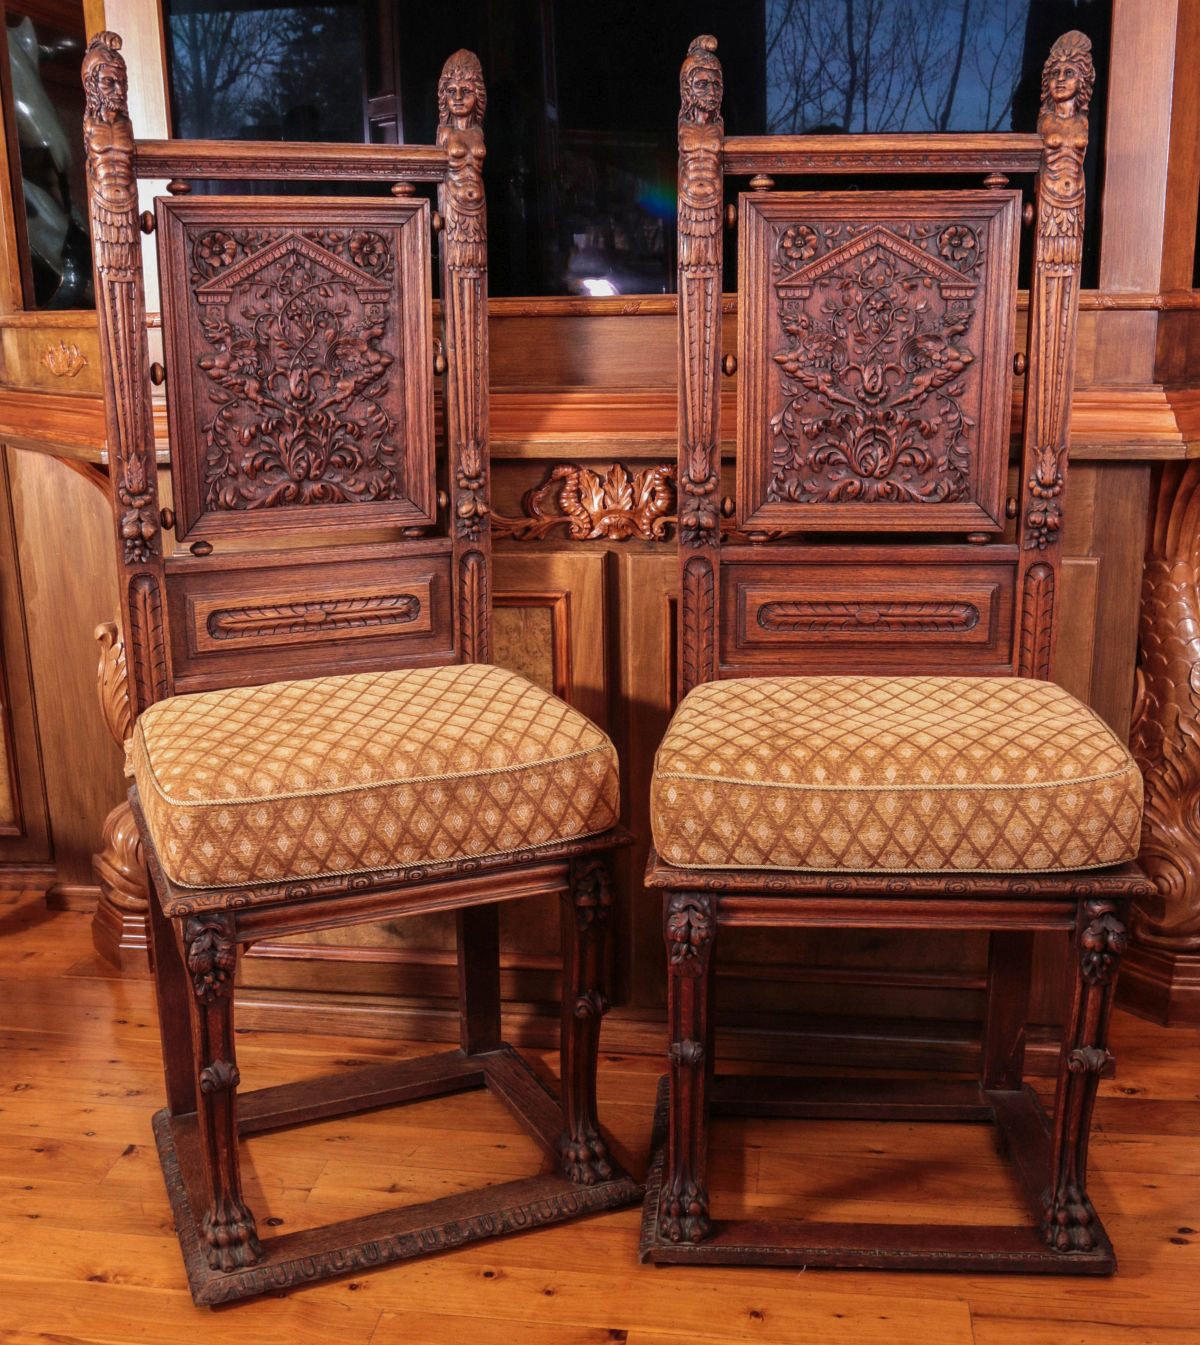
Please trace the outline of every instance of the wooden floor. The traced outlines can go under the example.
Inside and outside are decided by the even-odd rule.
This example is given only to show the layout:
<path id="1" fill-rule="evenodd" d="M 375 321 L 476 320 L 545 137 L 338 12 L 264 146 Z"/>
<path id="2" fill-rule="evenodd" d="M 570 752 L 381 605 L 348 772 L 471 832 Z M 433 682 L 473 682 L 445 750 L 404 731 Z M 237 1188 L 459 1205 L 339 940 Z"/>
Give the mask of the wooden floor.
<path id="1" fill-rule="evenodd" d="M 1121 1269 L 1113 1281 L 638 1266 L 636 1259 L 638 1210 L 611 1214 L 214 1312 L 191 1305 L 151 1137 L 150 1118 L 163 1090 L 149 982 L 116 976 L 92 954 L 86 916 L 47 912 L 36 897 L 0 894 L 0 1340 L 9 1345 L 51 1342 L 301 1344 L 305 1342 L 483 1345 L 711 1345 L 732 1341 L 979 1345 L 1200 1345 L 1200 1031 L 1163 1031 L 1121 1014 L 1114 1029 L 1119 1077 L 1103 1084 L 1094 1144 L 1092 1192 L 1117 1246 Z M 952 1206 L 955 1220 L 1020 1218 L 1020 1205 L 983 1127 L 738 1121 L 717 1127 L 714 1182 L 716 1212 L 771 1208 L 838 1218 L 902 1220 Z M 243 1171 L 261 1232 L 297 1228 L 536 1170 L 539 1154 L 487 1095 L 471 1094 L 252 1139 Z M 409 1043 L 245 1033 L 238 1038 L 243 1084 L 252 1087 L 419 1051 Z M 600 1104 L 624 1162 L 642 1172 L 659 1059 L 602 1055 Z"/>

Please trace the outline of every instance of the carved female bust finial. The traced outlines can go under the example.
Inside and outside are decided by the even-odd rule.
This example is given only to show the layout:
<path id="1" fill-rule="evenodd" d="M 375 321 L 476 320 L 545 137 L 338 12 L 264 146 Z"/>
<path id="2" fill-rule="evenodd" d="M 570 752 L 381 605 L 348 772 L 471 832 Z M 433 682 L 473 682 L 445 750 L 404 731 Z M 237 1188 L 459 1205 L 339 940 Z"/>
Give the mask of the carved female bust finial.
<path id="1" fill-rule="evenodd" d="M 709 124 L 720 120 L 723 91 L 723 76 L 720 62 L 716 55 L 718 41 L 708 34 L 693 39 L 681 68 L 680 77 L 681 108 L 679 120 L 699 124 Z"/>
<path id="2" fill-rule="evenodd" d="M 1081 32 L 1071 31 L 1058 39 L 1054 44 L 1043 69 L 1041 89 L 1041 108 L 1043 114 L 1050 113 L 1063 118 L 1086 116 L 1095 84 L 1095 70 L 1091 54 L 1091 40 Z"/>
<path id="3" fill-rule="evenodd" d="M 463 130 L 481 126 L 486 108 L 487 95 L 480 62 L 477 56 L 468 50 L 459 49 L 446 60 L 438 84 L 438 108 L 440 125 Z"/>

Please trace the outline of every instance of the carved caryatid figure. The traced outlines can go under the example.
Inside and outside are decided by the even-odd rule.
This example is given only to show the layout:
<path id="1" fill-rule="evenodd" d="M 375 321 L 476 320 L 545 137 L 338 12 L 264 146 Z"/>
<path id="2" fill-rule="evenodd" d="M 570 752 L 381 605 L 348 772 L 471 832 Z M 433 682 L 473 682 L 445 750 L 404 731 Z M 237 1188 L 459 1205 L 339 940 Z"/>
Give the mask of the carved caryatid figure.
<path id="1" fill-rule="evenodd" d="M 1074 30 L 1055 41 L 1043 70 L 1038 130 L 1045 144 L 1038 188 L 1039 216 L 1035 248 L 1033 293 L 1031 301 L 1031 345 L 1039 374 L 1027 387 L 1026 435 L 1033 466 L 1028 481 L 1029 499 L 1025 515 L 1024 547 L 1043 551 L 1058 543 L 1062 526 L 1061 497 L 1065 482 L 1064 464 L 1069 417 L 1069 395 L 1056 396 L 1056 390 L 1068 384 L 1071 376 L 1070 341 L 1077 306 L 1085 192 L 1083 166 L 1088 140 L 1088 108 L 1095 82 L 1090 39 Z"/>
<path id="2" fill-rule="evenodd" d="M 446 227 L 447 264 L 453 269 L 479 275 L 486 266 L 486 225 L 482 170 L 486 151 L 481 124 L 486 108 L 486 89 L 479 60 L 471 51 L 460 50 L 447 58 L 438 83 L 439 124 L 436 143 L 447 150 L 448 161 Z"/>
<path id="3" fill-rule="evenodd" d="M 1039 232 L 1038 261 L 1074 268 L 1081 259 L 1084 188 L 1083 163 L 1088 141 L 1087 113 L 1096 80 L 1089 38 L 1075 30 L 1056 40 L 1043 70 L 1038 130 L 1044 141 L 1044 160 L 1040 186 L 1041 228 Z"/>
<path id="4" fill-rule="evenodd" d="M 678 241 L 680 266 L 687 271 L 716 265 L 719 259 L 721 199 L 720 159 L 723 139 L 722 101 L 724 76 L 716 54 L 717 42 L 712 36 L 701 36 L 691 43 L 680 73 L 681 106 L 678 123 L 679 159 L 679 202 Z"/>
<path id="5" fill-rule="evenodd" d="M 91 40 L 83 61 L 82 76 L 85 93 L 84 137 L 92 205 L 93 239 L 97 268 L 114 280 L 131 280 L 135 272 L 139 242 L 136 217 L 137 197 L 134 169 L 134 136 L 127 109 L 127 74 L 123 59 L 118 54 L 122 45 L 119 35 L 102 31 Z"/>

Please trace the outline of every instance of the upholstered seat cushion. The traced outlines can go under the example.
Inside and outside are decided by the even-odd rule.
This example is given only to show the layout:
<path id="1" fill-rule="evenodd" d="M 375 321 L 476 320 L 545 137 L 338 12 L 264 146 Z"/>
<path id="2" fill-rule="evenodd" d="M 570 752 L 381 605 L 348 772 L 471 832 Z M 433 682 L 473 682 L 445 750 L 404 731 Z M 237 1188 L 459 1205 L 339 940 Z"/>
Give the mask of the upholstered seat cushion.
<path id="1" fill-rule="evenodd" d="M 1032 872 L 1101 867 L 1133 859 L 1139 847 L 1143 781 L 1128 751 L 1093 712 L 1053 683 L 1010 677 L 761 677 L 703 684 L 681 702 L 656 755 L 651 804 L 654 844 L 661 859 L 672 866 L 820 871 Z"/>
<path id="2" fill-rule="evenodd" d="M 321 877 L 503 854 L 599 833 L 617 822 L 619 801 L 616 753 L 606 735 L 570 706 L 515 674 L 493 666 L 462 665 L 355 674 L 174 697 L 151 706 L 137 720 L 129 755 L 143 811 L 164 871 L 177 886 L 212 889 L 290 879 Z"/>

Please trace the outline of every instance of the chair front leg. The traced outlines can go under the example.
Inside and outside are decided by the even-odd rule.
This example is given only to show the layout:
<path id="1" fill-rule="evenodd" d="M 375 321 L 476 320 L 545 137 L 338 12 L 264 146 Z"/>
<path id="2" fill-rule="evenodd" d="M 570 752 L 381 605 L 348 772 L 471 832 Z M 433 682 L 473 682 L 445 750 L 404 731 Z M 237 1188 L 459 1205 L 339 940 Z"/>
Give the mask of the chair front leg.
<path id="1" fill-rule="evenodd" d="M 186 918 L 183 937 L 186 962 L 192 981 L 190 1012 L 194 1056 L 199 1068 L 195 1083 L 205 1194 L 208 1203 L 201 1220 L 207 1260 L 212 1270 L 229 1271 L 255 1264 L 263 1256 L 254 1218 L 242 1198 L 236 1111 L 236 1089 L 239 1079 L 235 1056 L 233 1021 L 233 995 L 237 950 L 232 917 L 218 912 Z"/>
<path id="2" fill-rule="evenodd" d="M 561 918 L 564 973 L 561 1038 L 561 1068 L 564 1129 L 561 1150 L 563 1172 L 570 1181 L 589 1186 L 613 1177 L 607 1146 L 600 1133 L 597 1114 L 596 1087 L 599 1039 L 602 1018 L 608 1009 L 605 957 L 613 900 L 606 860 L 592 857 L 571 863 L 569 890 L 564 893 Z"/>
<path id="3" fill-rule="evenodd" d="M 710 1231 L 707 1179 L 709 1053 L 711 1049 L 710 996 L 716 928 L 716 898 L 708 893 L 676 892 L 668 895 L 665 913 L 665 934 L 668 957 L 668 996 L 670 1083 L 669 1122 L 666 1163 L 659 1209 L 659 1234 L 665 1241 L 701 1243 Z"/>
<path id="4" fill-rule="evenodd" d="M 1053 1132 L 1050 1181 L 1044 1200 L 1042 1231 L 1047 1243 L 1061 1252 L 1090 1251 L 1097 1243 L 1095 1212 L 1087 1193 L 1087 1162 L 1089 1134 L 1099 1080 L 1113 1060 L 1107 1049 L 1107 1034 L 1120 958 L 1127 944 L 1124 903 L 1103 899 L 1085 899 L 1079 903 L 1075 935 L 1077 962 L 1060 1061 Z"/>

